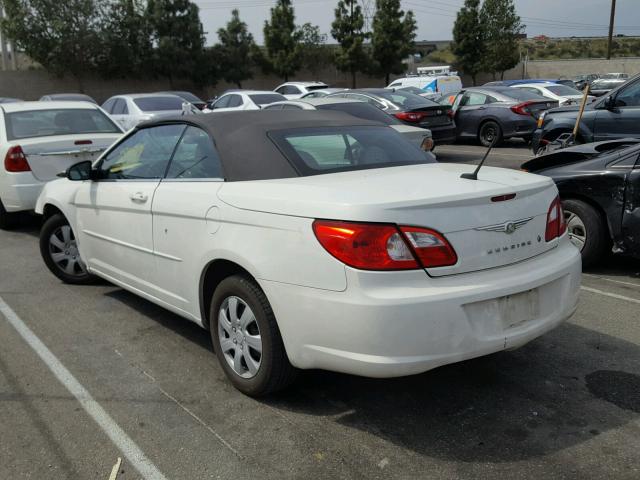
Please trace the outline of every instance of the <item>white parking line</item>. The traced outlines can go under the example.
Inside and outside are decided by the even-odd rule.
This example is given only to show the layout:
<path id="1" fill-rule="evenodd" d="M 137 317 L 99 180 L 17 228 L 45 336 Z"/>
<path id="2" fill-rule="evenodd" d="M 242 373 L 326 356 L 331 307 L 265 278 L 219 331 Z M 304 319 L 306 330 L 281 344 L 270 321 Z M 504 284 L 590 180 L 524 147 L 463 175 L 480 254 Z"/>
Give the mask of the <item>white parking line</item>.
<path id="1" fill-rule="evenodd" d="M 479 155 L 483 154 L 484 150 L 477 150 L 479 151 L 474 150 L 454 149 L 448 149 L 441 146 L 436 150 L 436 154 L 438 152 L 451 154 L 456 153 L 469 153 Z M 529 159 L 533 158 L 533 154 L 529 155 L 525 155 L 512 153 L 500 153 L 492 151 L 488 157 L 497 156 L 502 156 L 524 158 Z"/>
<path id="2" fill-rule="evenodd" d="M 585 291 L 599 294 L 613 298 L 628 301 L 634 303 L 640 304 L 640 299 L 637 299 L 616 294 L 607 292 L 589 287 L 581 286 L 580 288 Z"/>
<path id="3" fill-rule="evenodd" d="M 145 479 L 158 480 L 166 480 L 166 478 L 148 458 L 132 439 L 124 432 L 110 416 L 46 346 L 0 296 L 0 312 L 34 351 L 55 376 L 78 401 L 85 410 L 101 428 L 114 444 L 121 451 L 131 464 Z"/>
<path id="4" fill-rule="evenodd" d="M 638 283 L 629 282 L 612 279 L 591 274 L 584 274 L 583 272 L 583 276 L 587 276 L 588 277 L 606 281 L 618 284 L 629 286 L 640 287 L 640 284 Z"/>

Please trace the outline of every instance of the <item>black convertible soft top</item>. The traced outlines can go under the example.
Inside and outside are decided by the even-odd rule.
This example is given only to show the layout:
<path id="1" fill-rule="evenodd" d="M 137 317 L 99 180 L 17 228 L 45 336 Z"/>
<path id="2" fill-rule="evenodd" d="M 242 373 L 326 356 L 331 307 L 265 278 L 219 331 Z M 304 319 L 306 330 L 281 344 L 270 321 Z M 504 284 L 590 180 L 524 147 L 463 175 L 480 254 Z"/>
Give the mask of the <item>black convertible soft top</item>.
<path id="1" fill-rule="evenodd" d="M 158 125 L 180 123 L 197 126 L 208 132 L 213 139 L 221 159 L 226 179 L 230 181 L 256 180 L 298 177 L 299 173 L 269 137 L 269 132 L 317 127 L 384 126 L 382 123 L 361 119 L 342 112 L 325 110 L 313 111 L 281 110 L 260 110 L 256 111 L 224 112 L 198 115 L 174 116 L 142 123 L 136 128 L 140 129 Z"/>

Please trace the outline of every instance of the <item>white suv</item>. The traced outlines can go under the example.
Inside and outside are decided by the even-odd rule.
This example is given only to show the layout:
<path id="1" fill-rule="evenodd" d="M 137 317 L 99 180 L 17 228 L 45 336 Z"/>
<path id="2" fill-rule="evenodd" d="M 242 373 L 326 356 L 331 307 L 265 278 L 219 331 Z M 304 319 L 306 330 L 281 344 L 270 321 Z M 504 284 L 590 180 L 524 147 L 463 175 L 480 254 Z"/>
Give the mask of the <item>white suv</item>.
<path id="1" fill-rule="evenodd" d="M 329 88 L 329 86 L 322 82 L 287 82 L 275 88 L 275 92 L 280 93 L 288 99 L 297 99 L 310 92 L 322 89 Z"/>

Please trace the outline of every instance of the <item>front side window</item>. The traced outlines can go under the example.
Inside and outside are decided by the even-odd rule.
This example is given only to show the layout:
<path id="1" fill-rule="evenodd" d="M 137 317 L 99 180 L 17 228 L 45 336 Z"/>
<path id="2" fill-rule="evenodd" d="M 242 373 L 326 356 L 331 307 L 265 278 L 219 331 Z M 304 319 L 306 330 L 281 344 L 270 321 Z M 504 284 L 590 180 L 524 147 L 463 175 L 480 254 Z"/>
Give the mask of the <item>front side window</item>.
<path id="1" fill-rule="evenodd" d="M 185 131 L 176 148 L 167 173 L 166 178 L 171 179 L 192 179 L 223 178 L 220 160 L 217 152 L 211 139 L 207 133 L 200 128 L 189 126 Z"/>
<path id="2" fill-rule="evenodd" d="M 168 164 L 180 137 L 185 129 L 185 125 L 163 125 L 154 127 L 142 129 L 129 136 L 119 144 L 103 159 L 98 168 L 100 179 L 161 179 L 164 175 Z"/>
<path id="3" fill-rule="evenodd" d="M 616 106 L 621 107 L 635 107 L 640 106 L 640 81 L 639 81 L 619 91 L 615 98 Z"/>
<path id="4" fill-rule="evenodd" d="M 391 128 L 373 126 L 367 127 L 343 126 L 339 127 L 305 128 L 270 132 L 269 136 L 302 175 L 311 175 L 334 172 L 415 164 L 434 163 L 431 159 L 420 149 L 407 141 Z"/>
<path id="5" fill-rule="evenodd" d="M 239 95 L 229 95 L 229 101 L 227 107 L 231 108 L 238 107 L 242 105 L 243 105 L 243 100 L 241 96 Z"/>
<path id="6" fill-rule="evenodd" d="M 487 97 L 484 94 L 475 92 L 469 92 L 464 95 L 460 106 L 471 106 L 484 105 Z"/>
<path id="7" fill-rule="evenodd" d="M 98 109 L 49 109 L 45 110 L 18 111 L 5 114 L 6 131 L 8 140 L 39 137 L 93 133 L 121 133 L 121 129 L 106 115 Z"/>
<path id="8" fill-rule="evenodd" d="M 227 108 L 229 106 L 229 102 L 231 98 L 231 95 L 225 95 L 219 99 L 215 102 L 212 108 L 213 109 Z"/>
<path id="9" fill-rule="evenodd" d="M 124 114 L 127 109 L 125 100 L 121 98 L 117 99 L 116 99 L 115 103 L 113 106 L 112 112 L 115 116 L 116 115 Z"/>
<path id="10" fill-rule="evenodd" d="M 112 113 L 112 109 L 116 101 L 116 99 L 112 98 L 108 100 L 102 105 L 103 110 L 104 110 L 109 113 Z"/>

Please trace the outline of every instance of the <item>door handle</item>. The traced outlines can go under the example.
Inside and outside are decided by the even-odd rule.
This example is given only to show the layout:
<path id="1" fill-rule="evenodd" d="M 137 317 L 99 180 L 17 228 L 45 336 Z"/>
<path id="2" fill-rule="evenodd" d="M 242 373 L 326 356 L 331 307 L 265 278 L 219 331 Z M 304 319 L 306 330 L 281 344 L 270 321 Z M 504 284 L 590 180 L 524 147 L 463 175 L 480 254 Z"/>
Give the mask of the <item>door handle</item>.
<path id="1" fill-rule="evenodd" d="M 135 193 L 130 195 L 130 199 L 134 202 L 140 203 L 144 203 L 148 200 L 148 196 L 141 192 L 137 192 Z"/>

